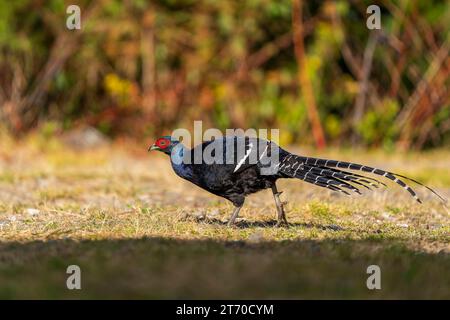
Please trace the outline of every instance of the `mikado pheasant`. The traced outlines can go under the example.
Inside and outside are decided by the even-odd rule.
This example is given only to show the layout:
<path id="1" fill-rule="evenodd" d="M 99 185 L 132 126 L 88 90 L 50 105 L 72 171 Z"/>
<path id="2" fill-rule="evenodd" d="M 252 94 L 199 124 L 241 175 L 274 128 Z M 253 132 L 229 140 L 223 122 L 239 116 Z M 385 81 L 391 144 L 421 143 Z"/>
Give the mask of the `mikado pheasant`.
<path id="1" fill-rule="evenodd" d="M 349 195 L 352 192 L 360 194 L 360 188 L 371 189 L 385 184 L 371 177 L 344 170 L 362 171 L 366 174 L 374 174 L 391 180 L 406 190 L 417 202 L 422 203 L 416 192 L 405 183 L 401 178 L 423 185 L 419 182 L 399 174 L 368 166 L 349 162 L 301 156 L 293 154 L 281 148 L 273 142 L 264 139 L 239 136 L 227 136 L 204 142 L 190 150 L 176 139 L 170 136 L 162 136 L 148 149 L 160 151 L 170 156 L 171 164 L 173 169 L 177 175 L 207 191 L 231 201 L 235 207 L 227 225 L 233 225 L 245 201 L 247 195 L 266 189 L 271 189 L 273 194 L 277 210 L 277 226 L 287 223 L 284 207 L 276 183 L 278 179 L 287 178 L 296 178 L 311 184 Z M 446 203 L 444 199 L 429 187 L 424 186 Z"/>

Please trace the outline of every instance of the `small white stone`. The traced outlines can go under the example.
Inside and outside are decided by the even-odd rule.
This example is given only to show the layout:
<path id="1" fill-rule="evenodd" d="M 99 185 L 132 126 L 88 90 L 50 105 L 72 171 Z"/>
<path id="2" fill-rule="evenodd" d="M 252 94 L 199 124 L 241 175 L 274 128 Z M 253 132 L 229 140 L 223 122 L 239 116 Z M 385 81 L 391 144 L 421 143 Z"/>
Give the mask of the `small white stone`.
<path id="1" fill-rule="evenodd" d="M 389 213 L 387 212 L 382 212 L 381 215 L 384 219 L 389 220 L 393 220 L 393 219 Z"/>
<path id="2" fill-rule="evenodd" d="M 35 216 L 39 214 L 40 212 L 40 210 L 33 208 L 27 208 L 26 211 L 27 214 L 31 216 Z"/>
<path id="3" fill-rule="evenodd" d="M 214 209 L 210 211 L 209 215 L 212 216 L 218 216 L 220 213 L 219 209 Z"/>

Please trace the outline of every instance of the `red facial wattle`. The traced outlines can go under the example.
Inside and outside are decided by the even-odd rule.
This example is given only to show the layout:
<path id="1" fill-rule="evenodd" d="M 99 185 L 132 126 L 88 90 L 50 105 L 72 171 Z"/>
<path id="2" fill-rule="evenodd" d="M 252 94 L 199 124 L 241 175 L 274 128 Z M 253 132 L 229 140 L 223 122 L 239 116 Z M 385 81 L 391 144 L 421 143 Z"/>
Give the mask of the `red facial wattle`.
<path id="1" fill-rule="evenodd" d="M 166 148 L 170 145 L 170 141 L 169 140 L 164 138 L 162 138 L 158 139 L 155 143 L 157 147 L 158 146 L 160 149 L 164 149 Z"/>

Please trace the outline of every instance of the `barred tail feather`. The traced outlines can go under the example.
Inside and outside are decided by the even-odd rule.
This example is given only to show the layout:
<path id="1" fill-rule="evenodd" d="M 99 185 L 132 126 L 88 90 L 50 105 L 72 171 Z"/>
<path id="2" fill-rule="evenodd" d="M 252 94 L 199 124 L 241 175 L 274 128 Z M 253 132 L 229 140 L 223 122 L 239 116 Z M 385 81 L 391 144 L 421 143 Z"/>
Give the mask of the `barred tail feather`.
<path id="1" fill-rule="evenodd" d="M 398 174 L 394 174 L 397 176 L 406 179 L 415 183 L 426 188 L 427 189 L 437 196 L 440 200 L 446 204 L 447 202 L 448 201 L 436 192 L 436 191 L 429 187 L 414 179 L 407 177 L 403 175 Z"/>
<path id="2" fill-rule="evenodd" d="M 330 169 L 323 167 L 317 167 L 305 166 L 305 168 L 314 173 L 328 177 L 342 179 L 350 181 L 355 184 L 360 185 L 370 190 L 373 190 L 369 186 L 373 187 L 378 188 L 378 185 L 367 180 L 363 176 L 354 174 L 349 172 Z M 380 182 L 375 179 L 370 179 L 372 180 L 380 184 Z"/>
<path id="3" fill-rule="evenodd" d="M 378 180 L 371 177 L 369 177 L 351 172 L 340 170 L 328 167 L 318 167 L 321 168 L 325 168 L 332 171 L 337 172 L 343 173 L 347 175 L 351 175 L 356 177 L 361 178 L 360 181 L 370 184 L 378 189 L 379 185 L 384 185 L 382 186 L 387 187 L 387 185 L 381 181 Z M 375 184 L 371 183 L 374 182 L 375 182 Z M 371 181 L 366 181 L 369 180 Z"/>
<path id="4" fill-rule="evenodd" d="M 326 177 L 314 174 L 308 171 L 306 172 L 302 172 L 304 173 L 299 175 L 299 176 L 311 179 L 314 179 L 314 181 L 319 182 L 323 184 L 334 186 L 334 187 L 345 188 L 355 192 L 356 193 L 360 194 L 360 192 L 357 188 L 352 185 L 341 180 L 335 179 L 329 179 Z"/>
<path id="5" fill-rule="evenodd" d="M 378 187 L 378 184 L 386 185 L 376 179 L 351 172 L 340 170 L 338 169 L 343 169 L 367 172 L 370 174 L 375 174 L 386 178 L 396 183 L 406 190 L 417 202 L 422 203 L 415 191 L 404 182 L 401 178 L 414 182 L 428 189 L 446 203 L 445 199 L 432 189 L 415 180 L 402 175 L 376 168 L 355 163 L 334 160 L 306 157 L 289 154 L 280 161 L 279 171 L 286 176 L 298 178 L 311 183 L 333 190 L 336 188 L 346 188 L 359 193 L 359 189 L 352 185 L 352 183 L 363 186 L 369 189 L 369 186 Z"/>
<path id="6" fill-rule="evenodd" d="M 316 180 L 311 178 L 303 177 L 302 180 L 319 186 L 327 188 L 333 191 L 336 191 L 341 192 L 347 195 L 351 195 L 348 192 L 336 186 L 324 183 L 317 181 Z"/>

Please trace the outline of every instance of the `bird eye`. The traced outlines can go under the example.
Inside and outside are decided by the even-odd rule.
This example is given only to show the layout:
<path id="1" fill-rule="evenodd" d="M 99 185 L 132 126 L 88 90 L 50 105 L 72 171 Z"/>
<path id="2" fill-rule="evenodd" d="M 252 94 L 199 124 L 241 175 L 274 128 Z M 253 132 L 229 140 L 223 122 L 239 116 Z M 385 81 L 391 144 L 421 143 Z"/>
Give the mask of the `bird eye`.
<path id="1" fill-rule="evenodd" d="M 165 148 L 171 143 L 166 139 L 161 139 L 159 140 L 158 140 L 156 144 L 161 148 Z"/>

